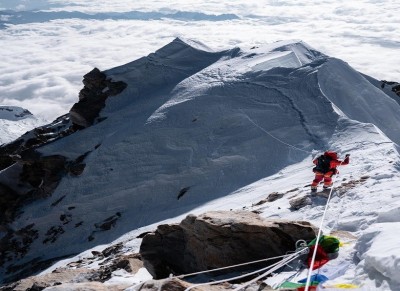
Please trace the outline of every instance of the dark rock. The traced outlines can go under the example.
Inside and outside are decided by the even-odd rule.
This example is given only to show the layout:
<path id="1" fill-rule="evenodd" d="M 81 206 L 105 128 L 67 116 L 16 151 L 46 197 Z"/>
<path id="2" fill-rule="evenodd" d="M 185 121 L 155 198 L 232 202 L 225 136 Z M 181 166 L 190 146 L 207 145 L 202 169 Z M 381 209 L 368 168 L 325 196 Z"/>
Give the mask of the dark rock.
<path id="1" fill-rule="evenodd" d="M 6 279 L 3 283 L 13 282 L 32 274 L 43 270 L 49 267 L 53 263 L 66 258 L 75 255 L 73 254 L 68 254 L 68 255 L 57 257 L 47 260 L 42 260 L 38 257 L 24 263 L 11 265 L 8 267 L 6 273 L 9 274 L 13 274 Z"/>
<path id="2" fill-rule="evenodd" d="M 70 174 L 74 176 L 78 176 L 82 174 L 86 166 L 85 162 L 84 164 L 83 162 L 85 158 L 89 155 L 91 151 L 89 151 L 81 155 L 73 161 L 66 163 L 66 169 Z"/>
<path id="3" fill-rule="evenodd" d="M 191 215 L 187 216 L 180 224 L 160 225 L 155 232 L 149 234 L 144 237 L 140 248 L 140 252 L 145 266 L 155 279 L 168 277 L 170 273 L 179 274 L 195 272 L 210 269 L 271 257 L 282 255 L 294 250 L 296 241 L 300 239 L 309 240 L 315 238 L 315 230 L 309 223 L 305 222 L 277 220 L 262 220 L 257 214 L 243 211 L 232 211 L 230 212 L 209 212 L 198 217 Z"/>
<path id="4" fill-rule="evenodd" d="M 138 235 L 136 238 L 142 238 L 148 234 L 153 233 L 149 231 L 150 232 L 145 232 Z"/>
<path id="5" fill-rule="evenodd" d="M 102 253 L 104 257 L 109 257 L 110 255 L 114 255 L 120 252 L 123 246 L 123 244 L 121 243 L 114 245 L 107 248 L 102 251 Z"/>
<path id="6" fill-rule="evenodd" d="M 100 231 L 105 231 L 109 230 L 113 227 L 114 227 L 117 221 L 121 216 L 121 214 L 122 213 L 118 212 L 116 214 L 111 216 L 107 218 L 101 222 L 95 224 L 96 230 L 95 232 Z"/>
<path id="7" fill-rule="evenodd" d="M 291 207 L 291 209 L 296 210 L 300 209 L 308 205 L 311 205 L 312 203 L 312 202 L 311 198 L 307 196 L 302 196 L 304 197 L 295 198 L 290 200 L 289 203 Z"/>
<path id="8" fill-rule="evenodd" d="M 133 255 L 122 256 L 110 261 L 106 266 L 101 266 L 100 268 L 91 279 L 93 281 L 97 281 L 104 282 L 110 279 L 113 271 L 120 270 L 124 270 L 130 273 L 137 273 L 139 269 L 143 267 L 143 263 L 140 259 L 140 255 L 136 254 L 131 254 Z"/>
<path id="9" fill-rule="evenodd" d="M 13 283 L 0 287 L 0 291 L 13 291 L 17 289 L 15 288 L 19 285 L 16 283 Z"/>
<path id="10" fill-rule="evenodd" d="M 268 202 L 272 202 L 283 197 L 284 195 L 284 194 L 276 192 L 273 192 L 269 194 L 268 197 L 260 201 L 253 205 L 254 206 L 259 206 Z"/>
<path id="11" fill-rule="evenodd" d="M 185 187 L 180 190 L 177 197 L 177 201 L 178 200 L 192 187 L 188 186 L 190 187 Z"/>
<path id="12" fill-rule="evenodd" d="M 51 285 L 43 282 L 36 282 L 29 288 L 25 290 L 30 291 L 39 291 L 43 290 Z"/>
<path id="13" fill-rule="evenodd" d="M 78 176 L 82 174 L 86 166 L 86 164 L 82 163 L 80 164 L 74 164 L 70 166 L 68 170 L 70 171 L 68 172 L 75 176 Z"/>
<path id="14" fill-rule="evenodd" d="M 19 179 L 19 183 L 20 189 L 24 189 L 24 193 L 18 193 L 6 185 L 0 183 L 0 224 L 9 223 L 15 216 L 19 208 L 38 199 L 49 197 L 57 187 L 61 180 L 67 174 L 67 165 L 72 163 L 65 157 L 60 155 L 42 156 L 34 150 L 28 150 L 21 153 L 21 160 L 10 169 L 14 179 Z M 58 204 L 66 197 L 64 196 L 51 204 L 53 207 Z M 7 174 L 7 169 L 2 173 L 5 177 Z"/>
<path id="15" fill-rule="evenodd" d="M 50 205 L 53 206 L 53 207 L 59 204 L 66 196 L 67 195 L 64 195 L 57 200 Z"/>
<path id="16" fill-rule="evenodd" d="M 1 146 L 0 147 L 0 170 L 1 170 L 5 169 L 15 163 L 13 156 L 15 156 L 20 148 L 24 143 L 24 139 L 20 139 L 11 143 Z"/>
<path id="17" fill-rule="evenodd" d="M 159 280 L 151 280 L 146 282 L 139 286 L 140 287 L 136 290 L 147 291 L 183 291 L 192 285 L 184 281 L 174 278 L 173 279 Z M 206 289 L 199 287 L 194 290 L 204 291 L 207 290 L 217 290 L 210 286 L 204 286 L 208 288 Z"/>
<path id="18" fill-rule="evenodd" d="M 32 130 L 26 133 L 14 142 L 10 143 L 0 146 L 0 171 L 10 166 L 20 159 L 20 156 L 33 149 L 43 145 L 47 144 L 56 140 L 62 137 L 69 135 L 73 133 L 78 129 L 73 126 L 70 126 L 69 115 L 61 116 L 51 123 L 43 126 Z"/>
<path id="19" fill-rule="evenodd" d="M 360 184 L 364 183 L 371 177 L 367 176 L 363 176 L 358 180 L 350 180 L 341 184 L 341 185 L 335 187 L 335 191 L 339 197 L 345 195 L 345 193 L 349 190 L 354 188 Z"/>
<path id="20" fill-rule="evenodd" d="M 283 197 L 284 194 L 276 192 L 274 192 L 268 195 L 270 196 L 267 197 L 267 201 L 270 202 L 276 201 L 277 200 Z"/>
<path id="21" fill-rule="evenodd" d="M 69 223 L 69 221 L 70 223 L 72 219 L 72 215 L 70 214 L 63 214 L 61 215 L 60 216 L 60 221 L 63 222 L 64 225 Z"/>
<path id="22" fill-rule="evenodd" d="M 3 256 L 0 256 L 0 266 L 4 265 L 4 263 L 13 258 L 20 258 L 24 256 L 28 251 L 31 244 L 39 237 L 38 230 L 33 229 L 34 224 L 30 224 L 22 228 L 14 231 L 8 230 L 6 235 L 0 239 L 0 252 Z"/>
<path id="23" fill-rule="evenodd" d="M 96 257 L 104 257 L 102 253 L 98 251 L 91 251 L 92 255 Z"/>
<path id="24" fill-rule="evenodd" d="M 19 195 L 9 187 L 8 186 L 1 183 L 0 184 L 0 223 L 2 223 L 10 221 L 17 209 L 20 203 L 21 199 Z"/>
<path id="25" fill-rule="evenodd" d="M 106 99 L 110 96 L 119 95 L 128 85 L 121 81 L 114 82 L 111 80 L 107 79 L 106 75 L 96 68 L 95 68 L 83 77 L 84 88 L 79 92 L 79 102 L 73 105 L 70 111 L 70 116 L 73 123 L 84 128 L 91 126 L 99 115 L 100 111 L 104 108 Z"/>
<path id="26" fill-rule="evenodd" d="M 28 160 L 24 163 L 21 175 L 21 181 L 29 183 L 33 188 L 39 188 L 40 192 L 45 196 L 49 196 L 54 190 L 58 185 L 61 179 L 66 172 L 65 165 L 67 160 L 64 156 L 58 155 L 54 155 L 50 156 L 46 156 L 35 159 L 30 161 Z"/>
<path id="27" fill-rule="evenodd" d="M 75 269 L 59 268 L 52 272 L 42 275 L 31 276 L 0 288 L 1 291 L 10 290 L 42 290 L 45 288 L 53 286 L 57 286 L 74 282 L 81 281 L 87 281 L 94 272 L 95 271 L 83 268 Z M 79 288 L 68 288 L 68 290 L 103 290 L 106 289 L 85 289 L 86 286 L 76 286 Z M 61 288 L 56 290 L 64 290 L 62 285 Z"/>
<path id="28" fill-rule="evenodd" d="M 400 83 L 396 82 L 383 80 L 381 83 L 381 88 L 383 89 L 385 86 L 386 85 L 390 86 L 392 91 L 397 95 L 400 97 Z"/>
<path id="29" fill-rule="evenodd" d="M 80 227 L 83 223 L 83 221 L 81 221 L 75 224 L 75 228 Z"/>
<path id="30" fill-rule="evenodd" d="M 46 232 L 45 236 L 47 237 L 43 240 L 43 244 L 52 243 L 54 242 L 65 232 L 62 226 L 53 226 Z"/>

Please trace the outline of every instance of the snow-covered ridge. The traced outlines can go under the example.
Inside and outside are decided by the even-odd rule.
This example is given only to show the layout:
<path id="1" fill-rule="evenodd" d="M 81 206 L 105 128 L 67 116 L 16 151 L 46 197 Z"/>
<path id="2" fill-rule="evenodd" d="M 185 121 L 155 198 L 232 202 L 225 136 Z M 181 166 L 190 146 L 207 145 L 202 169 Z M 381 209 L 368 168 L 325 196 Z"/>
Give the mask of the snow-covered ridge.
<path id="1" fill-rule="evenodd" d="M 28 110 L 18 107 L 12 106 L 0 106 L 0 119 L 4 119 L 14 121 L 20 120 L 32 116 L 32 112 L 31 114 Z"/>
<path id="2" fill-rule="evenodd" d="M 138 242 L 129 231 L 145 228 L 169 219 L 175 221 L 190 212 L 199 213 L 209 210 L 221 209 L 225 210 L 249 207 L 274 191 L 283 193 L 295 189 L 292 195 L 302 196 L 307 194 L 312 177 L 312 156 L 329 148 L 337 151 L 341 155 L 352 152 L 352 164 L 343 169 L 342 179 L 357 181 L 367 173 L 372 176 L 364 182 L 355 183 L 343 199 L 333 199 L 333 209 L 341 214 L 339 222 L 337 212 L 330 215 L 328 225 L 359 234 L 381 218 L 380 222 L 399 207 L 392 199 L 389 185 L 397 186 L 399 157 L 395 145 L 398 141 L 400 122 L 400 105 L 365 78 L 342 61 L 328 57 L 300 41 L 276 43 L 249 49 L 234 48 L 230 50 L 216 52 L 201 45 L 176 39 L 154 53 L 122 66 L 104 72 L 108 77 L 125 82 L 128 86 L 121 94 L 107 98 L 105 108 L 100 112 L 101 122 L 36 149 L 44 157 L 63 157 L 67 160 L 84 162 L 86 168 L 77 176 L 65 175 L 56 189 L 46 197 L 24 207 L 23 213 L 7 226 L 17 233 L 26 232 L 31 235 L 22 255 L 7 251 L 1 273 L 7 279 L 25 275 L 40 264 L 30 263 L 35 259 L 40 262 L 78 253 L 92 247 L 107 243 L 125 234 L 130 238 L 123 242 L 135 244 L 132 249 L 137 251 Z M 321 214 L 321 205 L 307 206 L 301 211 L 290 211 L 289 198 L 285 197 L 278 201 L 255 209 L 265 217 L 272 217 L 308 220 L 316 224 Z M 25 181 L 14 181 L 22 167 L 17 164 L 0 173 L 0 181 L 21 195 L 28 189 L 39 191 L 45 176 L 39 176 L 34 187 Z M 2 232 L 0 236 L 11 241 L 19 236 Z M 377 201 L 382 205 L 380 209 L 376 209 Z M 361 213 L 353 210 L 365 207 Z M 345 200 L 346 210 L 340 207 Z"/>
<path id="3" fill-rule="evenodd" d="M 26 132 L 45 123 L 45 121 L 32 115 L 33 114 L 26 109 L 14 106 L 0 106 L 0 145 L 6 143 L 10 142 L 14 140 Z"/>

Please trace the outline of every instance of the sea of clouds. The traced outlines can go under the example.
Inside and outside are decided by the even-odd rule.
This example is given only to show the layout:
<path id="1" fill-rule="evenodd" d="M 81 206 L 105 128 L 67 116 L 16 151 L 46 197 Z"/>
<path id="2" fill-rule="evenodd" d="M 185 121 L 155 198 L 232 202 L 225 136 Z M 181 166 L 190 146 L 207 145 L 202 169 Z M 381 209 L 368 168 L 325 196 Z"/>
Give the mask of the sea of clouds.
<path id="1" fill-rule="evenodd" d="M 129 62 L 152 52 L 178 37 L 195 39 L 216 50 L 237 47 L 247 48 L 286 39 L 301 39 L 325 54 L 342 59 L 361 72 L 378 79 L 400 81 L 400 61 L 398 55 L 400 47 L 400 1 L 394 0 L 319 1 L 299 0 L 209 0 L 134 0 L 0 0 L 0 56 L 0 104 L 21 106 L 40 116 L 50 120 L 68 112 L 69 108 L 78 100 L 78 93 L 82 86 L 82 76 L 94 67 L 104 70 Z"/>

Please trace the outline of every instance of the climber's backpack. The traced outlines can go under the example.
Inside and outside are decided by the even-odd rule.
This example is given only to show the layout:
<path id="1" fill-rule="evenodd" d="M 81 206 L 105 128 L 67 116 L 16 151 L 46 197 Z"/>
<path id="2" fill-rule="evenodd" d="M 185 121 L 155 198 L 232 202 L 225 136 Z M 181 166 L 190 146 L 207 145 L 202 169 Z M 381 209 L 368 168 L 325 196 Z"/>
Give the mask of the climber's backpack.
<path id="1" fill-rule="evenodd" d="M 317 162 L 316 167 L 314 167 L 313 171 L 316 172 L 320 172 L 325 174 L 325 173 L 329 172 L 330 168 L 331 157 L 324 155 L 322 155 L 317 158 Z"/>

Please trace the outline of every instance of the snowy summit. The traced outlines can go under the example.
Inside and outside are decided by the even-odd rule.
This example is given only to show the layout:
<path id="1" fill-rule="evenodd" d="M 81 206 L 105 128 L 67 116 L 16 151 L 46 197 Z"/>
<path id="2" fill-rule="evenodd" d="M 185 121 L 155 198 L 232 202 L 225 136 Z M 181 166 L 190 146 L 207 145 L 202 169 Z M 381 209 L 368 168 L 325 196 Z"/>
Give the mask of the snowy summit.
<path id="1" fill-rule="evenodd" d="M 0 106 L 0 145 L 12 141 L 26 132 L 44 123 L 44 121 L 34 116 L 27 110 L 19 107 L 13 106 Z"/>
<path id="2" fill-rule="evenodd" d="M 53 270 L 72 266 L 99 269 L 104 259 L 92 259 L 96 254 L 116 245 L 127 254 L 138 253 L 143 233 L 154 230 L 158 224 L 177 223 L 190 213 L 197 215 L 214 210 L 245 210 L 258 212 L 263 219 L 282 219 L 307 221 L 318 227 L 324 212 L 326 198 L 310 196 L 310 185 L 314 177 L 312 159 L 327 150 L 334 150 L 343 160 L 346 153 L 351 155 L 350 164 L 339 168 L 340 173 L 335 176 L 333 195 L 322 227 L 324 234 L 337 234 L 344 243 L 337 259 L 329 262 L 325 268 L 332 278 L 325 285 L 351 284 L 362 290 L 400 290 L 400 282 L 398 277 L 399 241 L 391 236 L 400 228 L 400 201 L 396 189 L 400 186 L 399 155 L 397 146 L 400 142 L 400 103 L 397 95 L 383 91 L 380 82 L 355 70 L 344 61 L 327 56 L 301 41 L 284 41 L 257 47 L 214 51 L 197 42 L 176 39 L 155 52 L 125 65 L 102 72 L 96 69 L 84 76 L 84 86 L 79 95 L 80 101 L 71 108 L 69 118 L 51 125 L 51 130 L 45 129 L 17 140 L 18 148 L 2 149 L 8 153 L 21 156 L 16 162 L 4 158 L 4 169 L 0 174 L 0 190 L 7 203 L 2 204 L 0 236 L 2 256 L 0 277 L 5 284 L 41 271 L 53 263 L 65 258 L 42 273 L 49 276 Z M 117 270 L 103 283 L 107 286 L 119 285 L 136 290 L 133 286 L 149 276 L 143 268 L 136 275 Z M 271 287 L 287 279 L 284 270 L 265 280 Z M 68 290 L 74 290 L 73 282 L 84 283 L 87 277 L 72 278 Z M 340 275 L 333 277 L 332 268 L 341 269 Z M 307 202 L 293 207 L 293 199 Z M 266 199 L 272 193 L 280 199 Z"/>

